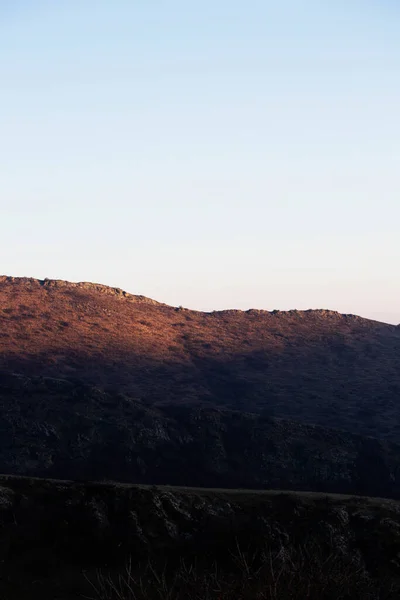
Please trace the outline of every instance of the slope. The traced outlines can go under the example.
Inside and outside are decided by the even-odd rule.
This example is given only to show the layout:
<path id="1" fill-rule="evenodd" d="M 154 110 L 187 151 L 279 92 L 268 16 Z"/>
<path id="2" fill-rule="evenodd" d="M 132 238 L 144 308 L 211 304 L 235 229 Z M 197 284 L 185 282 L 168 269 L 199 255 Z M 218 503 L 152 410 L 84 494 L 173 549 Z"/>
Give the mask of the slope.
<path id="1" fill-rule="evenodd" d="M 254 310 L 205 313 L 167 306 L 139 296 L 133 296 L 119 290 L 89 283 L 76 284 L 59 281 L 0 277 L 0 371 L 77 380 L 109 390 L 129 393 L 130 397 L 152 406 L 179 404 L 225 407 L 250 412 L 266 412 L 277 416 L 382 438 L 396 442 L 400 440 L 400 327 L 325 310 L 272 312 Z"/>
<path id="2" fill-rule="evenodd" d="M 394 444 L 325 428 L 235 411 L 178 406 L 147 407 L 124 394 L 111 394 L 89 386 L 58 379 L 3 375 L 0 380 L 0 473 L 85 480 L 114 480 L 119 482 L 231 488 L 307 490 L 400 498 L 400 447 Z"/>
<path id="3" fill-rule="evenodd" d="M 166 591 L 155 585 L 152 593 L 139 593 L 135 598 L 206 598 L 210 600 L 241 598 L 302 598 L 334 600 L 341 597 L 356 600 L 393 600 L 399 598 L 400 580 L 399 558 L 400 546 L 399 502 L 376 499 L 291 493 L 260 493 L 91 484 L 86 485 L 70 482 L 0 477 L 0 525 L 2 532 L 0 551 L 0 592 L 2 599 L 39 599 L 117 598 L 117 595 L 95 594 L 87 579 L 99 584 L 108 573 L 118 582 L 118 575 L 125 579 L 131 573 L 124 568 L 125 561 L 130 558 L 134 576 L 144 584 L 157 568 L 156 576 L 163 579 L 172 575 L 165 568 L 166 559 L 173 574 L 186 567 L 179 588 L 168 578 Z M 271 568 L 263 571 L 260 583 L 263 595 L 252 588 L 252 581 L 260 578 L 260 561 Z M 214 585 L 201 592 L 208 565 L 214 575 L 209 581 Z M 192 594 L 184 587 L 191 573 L 193 577 Z M 228 582 L 245 585 L 236 592 Z M 150 555 L 153 572 L 145 567 Z M 276 593 L 268 594 L 271 584 Z M 244 568 L 247 576 L 241 579 Z"/>

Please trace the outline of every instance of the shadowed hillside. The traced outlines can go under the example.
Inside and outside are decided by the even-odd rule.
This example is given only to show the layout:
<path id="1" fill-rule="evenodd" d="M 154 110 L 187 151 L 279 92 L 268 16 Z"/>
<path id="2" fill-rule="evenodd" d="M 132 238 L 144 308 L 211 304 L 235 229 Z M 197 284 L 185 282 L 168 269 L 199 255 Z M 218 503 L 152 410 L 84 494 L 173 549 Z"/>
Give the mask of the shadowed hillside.
<path id="1" fill-rule="evenodd" d="M 264 416 L 231 411 L 179 406 L 149 407 L 134 401 L 129 395 L 107 393 L 97 388 L 64 380 L 35 377 L 0 375 L 0 473 L 87 480 L 105 479 L 137 483 L 236 488 L 292 489 L 347 493 L 400 498 L 400 447 L 390 443 L 334 430 Z"/>
<path id="2" fill-rule="evenodd" d="M 94 284 L 0 277 L 0 369 L 4 371 L 73 379 L 110 390 L 128 393 L 131 397 L 148 405 L 185 404 L 232 408 L 250 412 L 267 412 L 281 417 L 338 428 L 400 442 L 400 327 L 324 310 L 308 311 L 270 312 L 255 310 L 205 313 L 170 307 L 142 297 L 130 295 L 120 290 Z"/>
<path id="3" fill-rule="evenodd" d="M 0 548 L 0 596 L 6 600 L 71 600 L 85 597 L 97 600 L 124 600 L 166 598 L 184 600 L 235 600 L 239 598 L 267 600 L 303 599 L 318 600 L 397 600 L 400 592 L 400 529 L 399 506 L 397 502 L 375 499 L 290 493 L 264 493 L 190 489 L 150 488 L 116 485 L 84 484 L 1 477 L 0 482 L 0 525 L 2 533 Z M 119 572 L 126 578 L 125 562 L 130 558 L 134 576 L 141 576 L 144 584 L 149 581 L 153 593 L 140 593 L 134 596 L 125 585 L 125 594 L 96 594 L 88 582 L 92 581 L 98 586 L 108 574 L 117 583 Z M 178 590 L 170 576 L 184 571 Z M 207 581 L 207 568 L 212 587 L 202 590 Z M 153 570 L 146 570 L 145 565 L 150 556 Z M 192 592 L 187 594 L 182 586 L 190 583 Z M 167 578 L 161 591 L 160 580 L 165 574 Z M 263 593 L 255 593 L 255 583 Z M 165 571 L 166 562 L 171 572 Z"/>

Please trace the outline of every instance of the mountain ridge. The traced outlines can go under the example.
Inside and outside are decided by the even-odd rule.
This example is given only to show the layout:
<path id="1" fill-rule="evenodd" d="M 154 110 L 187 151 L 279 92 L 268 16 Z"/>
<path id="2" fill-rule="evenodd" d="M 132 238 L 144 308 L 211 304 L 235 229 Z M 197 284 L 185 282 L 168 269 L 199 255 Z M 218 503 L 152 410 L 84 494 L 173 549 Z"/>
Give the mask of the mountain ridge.
<path id="1" fill-rule="evenodd" d="M 338 311 L 326 308 L 308 309 L 293 309 L 283 310 L 277 309 L 271 310 L 255 308 L 243 309 L 232 308 L 204 311 L 181 306 L 175 306 L 164 303 L 143 295 L 128 292 L 118 287 L 111 286 L 94 282 L 84 281 L 73 282 L 67 280 L 47 278 L 42 279 L 30 277 L 18 277 L 7 275 L 0 275 L 0 284 L 5 283 L 27 284 L 47 288 L 65 289 L 68 288 L 75 289 L 90 290 L 111 295 L 131 301 L 136 302 L 141 302 L 157 306 L 162 306 L 174 309 L 188 311 L 203 314 L 223 313 L 221 314 L 238 313 L 280 315 L 300 315 L 310 313 L 315 313 L 324 316 L 339 316 L 344 318 L 361 319 L 393 327 L 398 327 L 395 325 L 361 316 L 353 313 L 342 313 Z"/>
<path id="2" fill-rule="evenodd" d="M 282 418 L 389 440 L 397 444 L 400 440 L 400 329 L 392 325 L 326 310 L 286 311 L 235 310 L 204 312 L 173 307 L 98 284 L 4 277 L 0 277 L 0 371 L 19 372 L 25 375 L 72 379 L 116 393 L 125 393 L 148 406 L 159 406 L 180 404 L 237 410 L 252 413 L 267 413 Z"/>
<path id="3" fill-rule="evenodd" d="M 164 305 L 162 303 L 142 295 L 135 295 L 127 292 L 118 287 L 114 287 L 92 282 L 88 282 L 84 281 L 80 282 L 71 282 L 66 280 L 45 278 L 44 280 L 28 277 L 17 277 L 2 275 L 0 278 L 0 283 L 20 283 L 47 288 L 56 288 L 60 289 L 65 288 L 89 290 L 116 296 L 131 301 L 141 302 L 154 305 Z"/>

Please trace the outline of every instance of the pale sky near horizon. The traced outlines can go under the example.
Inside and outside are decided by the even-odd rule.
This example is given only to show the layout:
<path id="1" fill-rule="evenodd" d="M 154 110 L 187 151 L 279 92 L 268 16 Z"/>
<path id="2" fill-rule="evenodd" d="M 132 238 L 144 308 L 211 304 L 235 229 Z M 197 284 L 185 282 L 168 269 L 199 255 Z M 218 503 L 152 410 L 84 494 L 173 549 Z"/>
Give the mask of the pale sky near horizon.
<path id="1" fill-rule="evenodd" d="M 227 308 L 297 309 L 324 308 L 400 323 L 400 6 L 392 0 L 245 0 L 0 0 L 0 274 L 101 282 L 172 304 L 203 310 Z"/>

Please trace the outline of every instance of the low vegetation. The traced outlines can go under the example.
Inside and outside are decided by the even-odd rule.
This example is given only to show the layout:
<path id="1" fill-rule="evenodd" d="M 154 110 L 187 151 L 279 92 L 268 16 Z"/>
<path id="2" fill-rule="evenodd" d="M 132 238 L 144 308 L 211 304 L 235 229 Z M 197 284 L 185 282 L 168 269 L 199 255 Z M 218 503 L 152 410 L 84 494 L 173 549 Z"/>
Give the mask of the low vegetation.
<path id="1" fill-rule="evenodd" d="M 7 600 L 76 600 L 84 597 L 99 600 L 174 600 L 264 599 L 319 600 L 394 600 L 399 592 L 400 564 L 400 505 L 396 501 L 319 494 L 192 489 L 112 484 L 88 484 L 25 478 L 3 477 L 0 482 L 0 566 L 0 598 Z"/>
<path id="2" fill-rule="evenodd" d="M 267 549 L 255 554 L 244 552 L 238 547 L 236 552 L 225 561 L 222 567 L 217 563 L 209 567 L 183 561 L 171 568 L 167 564 L 162 567 L 156 567 L 151 562 L 135 567 L 130 560 L 119 572 L 98 571 L 94 577 L 87 578 L 91 591 L 87 597 L 93 600 L 311 600 L 397 600 L 400 596 L 400 578 L 378 579 L 370 577 L 360 565 L 339 553 L 327 554 L 314 543 L 298 548 L 282 549 L 274 553 Z"/>

